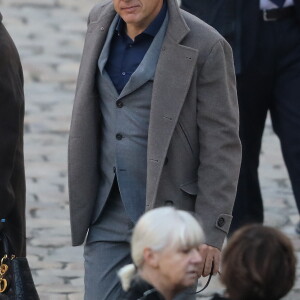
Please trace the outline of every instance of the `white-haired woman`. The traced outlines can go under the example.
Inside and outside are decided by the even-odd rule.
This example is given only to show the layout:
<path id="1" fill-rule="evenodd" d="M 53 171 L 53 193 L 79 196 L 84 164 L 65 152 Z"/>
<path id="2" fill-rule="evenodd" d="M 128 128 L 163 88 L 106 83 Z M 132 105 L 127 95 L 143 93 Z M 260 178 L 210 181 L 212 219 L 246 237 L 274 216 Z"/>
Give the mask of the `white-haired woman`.
<path id="1" fill-rule="evenodd" d="M 199 267 L 202 260 L 199 250 L 199 246 L 203 243 L 204 239 L 203 231 L 199 224 L 193 216 L 187 212 L 168 207 L 164 207 L 151 210 L 143 215 L 137 223 L 134 229 L 131 242 L 131 252 L 133 263 L 122 268 L 119 273 L 123 289 L 127 292 L 124 299 L 129 300 L 153 300 L 162 299 L 171 300 L 176 295 L 188 287 L 195 285 L 198 279 Z"/>

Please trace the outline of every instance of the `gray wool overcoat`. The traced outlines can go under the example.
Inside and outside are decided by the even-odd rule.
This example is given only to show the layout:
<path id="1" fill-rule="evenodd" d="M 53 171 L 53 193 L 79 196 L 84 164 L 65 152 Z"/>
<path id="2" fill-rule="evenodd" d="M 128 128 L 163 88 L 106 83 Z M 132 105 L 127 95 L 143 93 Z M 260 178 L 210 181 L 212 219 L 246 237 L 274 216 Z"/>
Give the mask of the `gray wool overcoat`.
<path id="1" fill-rule="evenodd" d="M 201 222 L 206 234 L 206 244 L 221 248 L 232 218 L 231 214 L 235 196 L 241 158 L 241 148 L 238 133 L 238 109 L 232 53 L 230 46 L 215 30 L 197 18 L 186 12 L 180 10 L 175 0 L 167 0 L 169 17 L 169 22 L 156 70 L 153 86 L 148 136 L 147 165 L 146 210 L 165 205 L 172 205 L 178 208 L 192 212 Z M 87 32 L 78 79 L 69 139 L 69 185 L 71 224 L 73 245 L 79 245 L 83 243 L 90 224 L 99 186 L 98 155 L 100 146 L 99 139 L 99 128 L 101 124 L 101 117 L 99 109 L 99 96 L 96 86 L 97 62 L 106 38 L 109 27 L 115 15 L 112 0 L 105 0 L 95 6 L 89 15 Z"/>

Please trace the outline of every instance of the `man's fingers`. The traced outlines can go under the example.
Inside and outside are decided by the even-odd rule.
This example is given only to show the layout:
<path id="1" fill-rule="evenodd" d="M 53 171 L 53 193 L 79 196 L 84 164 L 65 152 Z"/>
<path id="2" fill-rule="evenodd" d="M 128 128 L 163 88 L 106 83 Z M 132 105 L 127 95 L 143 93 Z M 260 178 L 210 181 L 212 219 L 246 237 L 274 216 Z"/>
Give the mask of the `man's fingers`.
<path id="1" fill-rule="evenodd" d="M 202 262 L 200 268 L 200 273 L 202 269 L 202 273 L 201 275 L 205 277 L 207 276 L 211 273 L 212 269 L 212 265 L 214 264 L 213 271 L 214 276 L 219 271 L 220 263 L 220 250 L 214 247 L 205 244 L 200 246 L 199 250 L 202 258 Z"/>
<path id="2" fill-rule="evenodd" d="M 218 255 L 214 255 L 214 263 L 213 274 L 215 275 L 219 272 L 220 268 L 220 261 L 221 261 L 220 257 L 221 255 L 219 254 L 221 254 L 218 249 L 217 250 L 219 253 L 216 254 Z"/>
<path id="3" fill-rule="evenodd" d="M 207 257 L 206 255 L 205 265 L 203 271 L 203 275 L 204 277 L 210 275 L 212 271 L 212 267 L 214 260 L 214 254 L 211 248 L 213 247 L 208 246 Z"/>
<path id="4" fill-rule="evenodd" d="M 201 245 L 199 250 L 202 258 L 202 265 L 200 271 L 200 276 L 205 276 L 209 275 L 210 271 L 207 274 L 207 270 L 209 267 L 209 260 L 208 256 L 209 250 L 209 246 L 205 244 Z"/>
<path id="5" fill-rule="evenodd" d="M 207 245 L 203 244 L 204 245 L 199 246 L 199 252 L 201 256 L 202 259 L 200 265 L 199 263 L 198 274 L 199 277 L 203 276 L 204 266 L 205 268 L 205 262 L 207 254 L 208 249 Z"/>

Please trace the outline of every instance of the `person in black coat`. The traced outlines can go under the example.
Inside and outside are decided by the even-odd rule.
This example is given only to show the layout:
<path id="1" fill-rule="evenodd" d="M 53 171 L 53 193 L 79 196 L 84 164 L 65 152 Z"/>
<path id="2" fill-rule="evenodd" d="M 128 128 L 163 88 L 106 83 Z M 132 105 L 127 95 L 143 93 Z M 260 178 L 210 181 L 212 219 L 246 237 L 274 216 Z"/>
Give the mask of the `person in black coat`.
<path id="1" fill-rule="evenodd" d="M 137 277 L 137 278 L 133 279 L 130 285 L 129 289 L 122 300 L 165 300 L 165 298 L 161 295 L 159 291 L 158 291 L 150 284 L 146 281 L 141 278 Z"/>
<path id="2" fill-rule="evenodd" d="M 187 288 L 195 286 L 199 277 L 202 273 L 201 267 L 202 257 L 200 253 L 200 246 L 203 242 L 204 236 L 202 229 L 196 220 L 188 212 L 179 210 L 169 207 L 163 207 L 154 209 L 144 214 L 139 220 L 134 228 L 131 243 L 131 252 L 133 264 L 124 266 L 119 272 L 119 276 L 121 280 L 122 288 L 126 292 L 122 300 L 157 300 L 190 299 L 196 297 L 192 290 Z"/>
<path id="3" fill-rule="evenodd" d="M 258 175 L 259 158 L 264 127 L 267 113 L 270 112 L 273 128 L 280 140 L 283 157 L 289 174 L 297 206 L 300 212 L 300 73 L 300 0 L 186 0 L 182 0 L 181 8 L 199 17 L 214 27 L 229 41 L 233 50 L 237 79 L 237 86 L 240 114 L 240 136 L 242 144 L 242 162 L 230 233 L 247 223 L 263 223 L 263 204 Z M 296 229 L 300 234 L 300 224 L 298 224 Z"/>
<path id="4" fill-rule="evenodd" d="M 17 256 L 25 256 L 26 252 L 25 241 L 25 178 L 24 167 L 23 144 L 24 106 L 23 79 L 23 74 L 19 56 L 13 41 L 2 23 L 2 16 L 0 13 L 0 111 L 0 221 L 0 232 L 4 232 L 12 245 L 14 251 Z M 0 255 L 4 253 L 0 242 Z"/>

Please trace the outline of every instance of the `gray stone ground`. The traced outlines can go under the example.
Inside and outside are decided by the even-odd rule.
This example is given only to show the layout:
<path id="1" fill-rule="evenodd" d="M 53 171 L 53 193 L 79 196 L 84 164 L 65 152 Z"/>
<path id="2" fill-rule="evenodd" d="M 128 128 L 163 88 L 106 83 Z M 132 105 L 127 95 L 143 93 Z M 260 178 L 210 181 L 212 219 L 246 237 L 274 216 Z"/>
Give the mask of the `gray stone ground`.
<path id="1" fill-rule="evenodd" d="M 36 284 L 42 300 L 75 300 L 83 298 L 83 270 L 82 247 L 71 248 L 69 221 L 67 178 L 67 139 L 76 80 L 83 43 L 88 11 L 98 0 L 0 0 L 0 9 L 4 18 L 4 23 L 11 34 L 19 50 L 24 68 L 26 101 L 25 132 L 25 152 L 27 183 L 27 217 L 28 257 Z M 269 120 L 265 131 L 261 162 L 260 174 L 266 214 L 266 223 L 279 228 L 289 236 L 294 243 L 298 258 L 300 258 L 300 241 L 294 232 L 294 226 L 299 219 L 286 170 L 281 157 L 278 140 L 273 133 Z M 300 300 L 300 282 L 299 275 L 294 289 L 284 300 Z M 216 278 L 203 296 L 208 296 L 215 291 L 223 289 Z"/>

